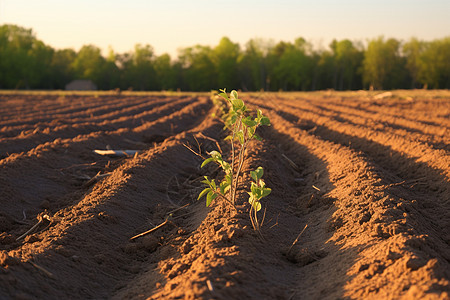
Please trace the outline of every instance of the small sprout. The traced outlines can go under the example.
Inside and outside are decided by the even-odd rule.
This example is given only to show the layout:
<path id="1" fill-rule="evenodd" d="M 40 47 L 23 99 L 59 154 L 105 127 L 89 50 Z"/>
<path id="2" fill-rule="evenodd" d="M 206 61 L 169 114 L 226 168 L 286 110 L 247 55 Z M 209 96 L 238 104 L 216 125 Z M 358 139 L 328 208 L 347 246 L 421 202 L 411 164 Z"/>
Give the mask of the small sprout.
<path id="1" fill-rule="evenodd" d="M 243 100 L 239 98 L 238 92 L 233 89 L 228 97 L 225 88 L 217 94 L 212 95 L 211 99 L 218 109 L 216 115 L 224 122 L 224 129 L 229 129 L 232 133 L 223 140 L 231 142 L 231 164 L 224 160 L 221 153 L 217 151 L 211 151 L 208 158 L 203 161 L 201 168 L 214 161 L 225 173 L 224 179 L 217 185 L 214 179 L 210 180 L 206 175 L 204 180 L 202 181 L 206 186 L 198 196 L 199 199 L 206 195 L 206 205 L 208 206 L 218 197 L 226 200 L 235 205 L 237 191 L 242 174 L 241 172 L 246 156 L 246 152 L 249 142 L 254 139 L 262 141 L 261 137 L 256 134 L 257 128 L 261 126 L 270 126 L 270 119 L 263 115 L 260 109 L 256 109 L 256 117 L 251 116 Z M 251 206 L 249 213 L 254 229 L 259 231 L 260 225 L 257 218 L 257 212 L 261 210 L 261 199 L 270 194 L 271 189 L 266 187 L 262 179 L 264 172 L 263 167 L 259 167 L 255 170 L 250 172 L 252 180 L 249 195 L 249 202 Z"/>
<path id="2" fill-rule="evenodd" d="M 257 217 L 257 213 L 261 208 L 260 200 L 264 197 L 268 196 L 271 192 L 271 188 L 266 188 L 265 182 L 261 179 L 264 173 L 263 167 L 258 167 L 255 171 L 251 171 L 250 174 L 253 181 L 251 184 L 251 191 L 246 193 L 250 194 L 249 195 L 249 202 L 251 206 L 250 213 L 249 211 L 251 221 L 253 226 L 255 230 L 259 230 L 260 226 L 261 226 L 259 222 Z"/>

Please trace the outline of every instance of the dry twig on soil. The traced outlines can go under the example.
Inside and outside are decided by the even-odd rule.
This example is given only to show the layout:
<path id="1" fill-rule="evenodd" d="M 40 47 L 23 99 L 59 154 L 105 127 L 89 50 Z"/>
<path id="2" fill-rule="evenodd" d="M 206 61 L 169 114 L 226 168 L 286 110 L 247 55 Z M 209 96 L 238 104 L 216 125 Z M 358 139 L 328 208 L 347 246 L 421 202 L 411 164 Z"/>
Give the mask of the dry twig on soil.
<path id="1" fill-rule="evenodd" d="M 120 156 L 130 156 L 134 155 L 139 151 L 137 150 L 94 150 L 94 152 L 100 155 Z"/>
<path id="2" fill-rule="evenodd" d="M 37 264 L 31 261 L 29 261 L 29 263 L 49 277 L 52 278 L 55 276 L 50 272 L 41 266 L 37 265 Z"/>
<path id="3" fill-rule="evenodd" d="M 33 232 L 44 220 L 48 220 L 50 223 L 51 221 L 50 217 L 46 214 L 43 215 L 38 215 L 37 217 L 38 221 L 39 222 L 34 225 L 26 232 L 17 238 L 16 241 L 18 241 L 24 238 L 29 234 Z"/>
<path id="4" fill-rule="evenodd" d="M 296 165 L 298 164 L 296 164 L 284 154 L 281 154 L 282 157 L 285 158 L 294 170 L 298 171 L 301 169 Z"/>
<path id="5" fill-rule="evenodd" d="M 100 179 L 111 175 L 112 173 L 99 174 L 101 173 L 99 171 L 97 174 L 85 183 L 84 184 L 85 187 L 88 186 L 92 185 L 94 183 Z"/>
<path id="6" fill-rule="evenodd" d="M 220 153 L 222 153 L 222 150 L 217 140 L 213 138 L 206 136 L 202 133 L 201 132 L 197 134 L 200 138 L 203 138 L 209 140 L 213 142 L 215 142 L 216 145 L 219 150 Z"/>
<path id="7" fill-rule="evenodd" d="M 134 236 L 130 238 L 130 240 L 134 240 L 135 239 L 143 236 L 153 232 L 167 224 L 170 217 L 170 216 L 166 218 L 164 222 L 153 228 L 149 230 Z"/>
<path id="8" fill-rule="evenodd" d="M 302 235 L 306 228 L 307 228 L 308 224 L 306 224 L 302 231 L 301 231 L 292 244 L 288 250 L 286 254 L 289 254 L 293 247 L 298 241 L 301 235 Z"/>

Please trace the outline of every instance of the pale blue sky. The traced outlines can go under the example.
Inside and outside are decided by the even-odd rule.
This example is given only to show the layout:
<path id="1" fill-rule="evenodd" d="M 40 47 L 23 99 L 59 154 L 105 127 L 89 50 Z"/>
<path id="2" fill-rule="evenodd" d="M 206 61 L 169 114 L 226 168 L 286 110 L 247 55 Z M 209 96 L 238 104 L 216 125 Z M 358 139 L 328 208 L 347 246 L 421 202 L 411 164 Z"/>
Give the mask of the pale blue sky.
<path id="1" fill-rule="evenodd" d="M 343 0 L 339 1 L 327 0 L 230 0 L 226 1 L 204 0 L 110 0 L 106 1 L 84 0 L 71 1 L 57 0 L 0 0 L 0 24 L 10 23 L 33 29 L 39 39 L 55 48 L 73 48 L 77 50 L 84 44 L 94 44 L 106 51 L 109 45 L 117 52 L 123 53 L 132 49 L 136 43 L 152 45 L 158 55 L 166 52 L 175 57 L 178 47 L 186 47 L 198 44 L 214 46 L 225 35 L 242 46 L 252 38 L 258 38 L 289 41 L 301 36 L 312 42 L 318 47 L 326 47 L 333 38 L 341 39 L 346 38 L 363 41 L 380 35 L 406 40 L 413 36 L 426 40 L 450 36 L 450 0 Z"/>

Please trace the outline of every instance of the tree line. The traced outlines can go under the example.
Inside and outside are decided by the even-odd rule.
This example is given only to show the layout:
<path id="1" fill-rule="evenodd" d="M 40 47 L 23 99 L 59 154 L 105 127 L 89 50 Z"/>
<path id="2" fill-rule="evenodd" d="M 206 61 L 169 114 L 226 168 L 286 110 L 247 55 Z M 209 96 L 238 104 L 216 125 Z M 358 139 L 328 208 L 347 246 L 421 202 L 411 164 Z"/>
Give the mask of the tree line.
<path id="1" fill-rule="evenodd" d="M 221 87 L 249 91 L 262 90 L 275 91 L 282 90 L 286 91 L 336 89 L 334 90 L 423 88 L 450 89 L 450 37 L 428 41 L 424 41 L 413 38 L 405 42 L 392 38 L 379 37 L 369 40 L 367 44 L 347 40 L 333 40 L 327 49 L 315 49 L 311 43 L 300 37 L 293 42 L 282 42 L 275 43 L 261 39 L 251 39 L 243 47 L 224 36 L 215 47 L 200 45 L 180 49 L 177 59 L 173 59 L 167 54 L 155 55 L 153 48 L 149 45 L 136 44 L 132 51 L 120 54 L 110 49 L 107 55 L 103 57 L 101 49 L 93 45 L 85 45 L 78 51 L 71 49 L 55 49 L 36 38 L 32 30 L 14 25 L 1 25 L 0 30 L 0 89 L 64 89 L 66 84 L 75 79 L 90 79 L 102 90 L 114 89 L 207 91 Z"/>

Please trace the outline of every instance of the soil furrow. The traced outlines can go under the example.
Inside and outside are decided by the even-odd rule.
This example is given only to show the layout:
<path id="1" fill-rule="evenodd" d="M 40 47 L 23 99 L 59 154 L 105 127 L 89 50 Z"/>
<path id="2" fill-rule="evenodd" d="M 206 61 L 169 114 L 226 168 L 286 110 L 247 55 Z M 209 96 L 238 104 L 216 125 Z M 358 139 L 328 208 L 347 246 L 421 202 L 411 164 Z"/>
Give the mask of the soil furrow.
<path id="1" fill-rule="evenodd" d="M 393 114 L 387 114 L 383 112 L 364 112 L 363 110 L 350 108 L 336 104 L 325 104 L 321 105 L 314 105 L 320 110 L 331 111 L 344 114 L 344 116 L 348 115 L 358 117 L 360 122 L 364 120 L 375 121 L 381 122 L 383 124 L 393 128 L 399 128 L 410 131 L 411 133 L 418 132 L 431 136 L 435 135 L 442 136 L 450 129 L 450 122 L 446 121 L 438 125 L 433 125 L 421 122 L 417 120 L 412 120 Z"/>
<path id="2" fill-rule="evenodd" d="M 422 123 L 425 125 L 436 126 L 438 127 L 444 125 L 448 128 L 450 127 L 448 116 L 450 109 L 450 105 L 447 99 L 438 99 L 426 101 L 417 101 L 417 103 L 409 101 L 396 101 L 393 99 L 382 101 L 372 101 L 368 102 L 354 101 L 338 101 L 334 102 L 328 101 L 336 106 L 340 106 L 344 109 L 349 108 L 355 109 L 364 113 L 388 116 L 400 119 L 407 122 L 418 123 Z"/>
<path id="3" fill-rule="evenodd" d="M 313 101 L 281 101 L 276 103 L 278 105 L 294 107 L 306 112 L 330 117 L 338 121 L 347 122 L 366 127 L 379 131 L 390 131 L 395 134 L 401 135 L 413 141 L 418 140 L 425 143 L 433 144 L 437 147 L 445 147 L 449 139 L 448 135 L 450 132 L 445 127 L 426 124 L 415 121 L 408 120 L 404 122 L 403 119 L 398 116 L 389 117 L 382 113 L 370 114 L 363 113 L 362 110 L 354 109 L 341 109 L 337 104 L 318 104 Z"/>
<path id="4" fill-rule="evenodd" d="M 10 164 L 17 159 L 21 159 L 25 157 L 29 157 L 38 156 L 42 154 L 62 147 L 67 148 L 72 145 L 81 145 L 89 141 L 94 141 L 97 147 L 103 148 L 112 143 L 115 149 L 125 149 L 131 145 L 132 148 L 135 148 L 142 144 L 151 144 L 155 142 L 160 142 L 169 136 L 179 125 L 171 122 L 182 120 L 189 115 L 190 119 L 186 122 L 192 122 L 191 118 L 195 118 L 194 108 L 201 110 L 206 108 L 206 100 L 199 100 L 193 104 L 171 114 L 163 116 L 155 120 L 133 127 L 125 127 L 110 131 L 95 131 L 88 134 L 82 134 L 72 138 L 65 139 L 57 138 L 56 140 L 42 144 L 23 154 L 12 154 L 0 161 L 0 165 Z M 126 138 L 120 139 L 122 136 L 126 136 Z"/>
<path id="5" fill-rule="evenodd" d="M 125 115 L 113 120 L 103 120 L 99 122 L 82 122 L 72 125 L 57 125 L 51 128 L 38 128 L 27 134 L 22 132 L 20 135 L 12 138 L 0 138 L 0 146 L 2 150 L 0 157 L 3 155 L 27 151 L 41 144 L 59 139 L 68 139 L 76 136 L 88 134 L 92 132 L 108 132 L 117 131 L 123 128 L 132 128 L 146 122 L 150 122 L 176 111 L 189 104 L 192 100 L 182 100 L 180 101 L 169 101 L 165 104 L 159 104 L 148 107 L 153 109 L 129 115 Z"/>
<path id="6" fill-rule="evenodd" d="M 407 156 L 409 158 L 413 159 L 418 163 L 424 162 L 430 167 L 440 170 L 449 180 L 450 178 L 450 172 L 449 167 L 450 157 L 446 150 L 440 149 L 434 149 L 426 144 L 415 141 L 410 141 L 399 135 L 386 132 L 381 132 L 377 131 L 357 125 L 353 125 L 345 122 L 342 123 L 330 117 L 316 114 L 312 114 L 305 112 L 300 109 L 291 109 L 291 112 L 287 112 L 287 109 L 280 107 L 284 115 L 289 115 L 288 118 L 291 122 L 300 122 L 305 119 L 317 125 L 323 126 L 336 131 L 340 133 L 358 137 L 390 147 L 392 150 Z"/>
<path id="7" fill-rule="evenodd" d="M 322 222 L 318 222 L 322 227 L 315 234 L 320 237 L 328 232 L 330 236 L 325 248 L 335 245 L 340 250 L 329 252 L 325 258 L 313 268 L 309 267 L 299 271 L 299 298 L 304 298 L 300 295 L 308 295 L 313 298 L 335 298 L 336 289 L 340 285 L 343 289 L 344 296 L 363 298 L 369 289 L 376 290 L 378 295 L 385 295 L 391 293 L 388 283 L 376 280 L 360 282 L 361 277 L 371 278 L 385 272 L 392 276 L 407 277 L 419 269 L 433 278 L 433 284 L 421 293 L 433 293 L 437 286 L 444 292 L 449 282 L 442 278 L 449 276 L 442 273 L 449 267 L 447 247 L 441 248 L 446 242 L 434 231 L 428 229 L 426 224 L 410 229 L 405 223 L 423 223 L 424 220 L 420 214 L 420 208 L 415 208 L 414 204 L 391 194 L 376 171 L 376 166 L 372 166 L 361 155 L 341 145 L 322 140 L 308 134 L 304 131 L 296 128 L 295 124 L 290 124 L 275 113 L 269 112 L 274 128 L 307 148 L 313 154 L 325 162 L 331 185 L 323 182 L 317 186 L 323 193 L 324 203 L 331 200 L 335 210 L 324 228 Z M 323 275 L 315 276 L 309 272 L 320 274 L 328 272 L 319 268 L 327 268 L 338 260 L 341 261 L 335 271 L 330 272 L 327 287 L 334 287 L 328 293 L 326 289 L 321 290 L 314 286 L 313 280 L 320 276 L 324 280 Z M 383 254 L 387 260 L 382 257 L 375 258 L 373 253 L 379 253 L 387 244 L 396 245 Z M 398 296 L 405 294 L 410 286 L 404 286 L 396 292 Z M 423 236 L 427 236 L 428 252 L 422 252 L 421 247 L 424 247 Z M 448 220 L 447 213 L 441 211 L 442 227 Z M 420 262 L 417 267 L 412 267 L 412 261 Z M 360 234 L 367 235 L 362 239 Z M 354 255 L 359 252 L 357 259 Z"/>
<path id="8" fill-rule="evenodd" d="M 346 114 L 329 109 L 323 106 L 307 104 L 303 103 L 295 103 L 295 105 L 283 103 L 283 107 L 289 107 L 298 109 L 302 111 L 302 116 L 306 118 L 307 115 L 327 117 L 342 123 L 347 123 L 356 126 L 367 128 L 371 130 L 379 131 L 383 132 L 387 131 L 393 134 L 399 135 L 411 141 L 416 142 L 418 141 L 430 145 L 434 148 L 447 150 L 448 146 L 447 139 L 446 130 L 442 128 L 439 130 L 439 134 L 427 134 L 413 129 L 413 130 L 396 125 L 388 124 L 384 122 L 380 122 L 373 119 L 360 117 L 359 115 L 346 113 Z M 310 123 L 305 125 L 310 126 Z M 280 108 L 280 105 L 276 106 Z"/>
<path id="9" fill-rule="evenodd" d="M 106 145 L 117 145 L 119 149 L 126 149 L 126 145 L 137 146 L 123 139 L 147 142 L 137 147 L 139 150 L 148 148 L 152 144 L 159 143 L 175 134 L 179 133 L 194 127 L 198 124 L 199 116 L 203 116 L 210 105 L 204 101 L 199 101 L 173 114 L 149 123 L 145 128 L 135 129 L 124 129 L 106 134 L 102 133 L 94 133 L 67 140 L 60 140 L 42 145 L 24 154 L 14 154 L 0 161 L 0 178 L 1 184 L 0 197 L 4 203 L 3 212 L 9 216 L 6 225 L 14 224 L 16 220 L 22 219 L 22 210 L 28 215 L 36 215 L 40 208 L 64 206 L 73 199 L 64 196 L 85 183 L 87 179 L 92 177 L 108 163 L 108 158 L 93 153 L 93 149 L 104 149 Z M 18 203 L 16 205 L 5 205 L 10 202 Z"/>
<path id="10" fill-rule="evenodd" d="M 0 129 L 0 134 L 6 137 L 18 137 L 26 136 L 47 131 L 51 131 L 57 128 L 61 128 L 73 126 L 74 127 L 84 124 L 89 124 L 96 125 L 125 119 L 132 116 L 135 120 L 140 115 L 146 115 L 146 112 L 156 109 L 160 106 L 167 105 L 171 102 L 184 102 L 180 99 L 175 99 L 166 101 L 162 100 L 150 100 L 147 98 L 144 104 L 139 104 L 141 111 L 135 111 L 134 115 L 130 110 L 138 109 L 136 106 L 129 106 L 121 110 L 110 112 L 105 115 L 95 116 L 90 115 L 84 118 L 79 118 L 69 115 L 62 118 L 56 118 L 49 122 L 41 122 L 34 124 L 15 126 L 7 126 Z M 104 106 L 108 107 L 109 106 L 106 102 Z"/>
<path id="11" fill-rule="evenodd" d="M 166 103 L 166 99 L 138 98 L 125 98 L 116 104 L 114 101 L 108 101 L 108 99 L 99 99 L 93 100 L 99 103 L 96 107 L 78 111 L 74 113 L 70 111 L 66 112 L 62 111 L 41 111 L 38 119 L 34 116 L 27 118 L 23 116 L 20 117 L 20 122 L 5 124 L 0 124 L 11 130 L 23 128 L 26 129 L 34 124 L 40 126 L 52 126 L 56 120 L 63 124 L 76 124 L 85 121 L 106 120 L 122 114 L 131 115 L 130 110 L 132 113 L 134 109 L 145 109 L 145 107 L 152 107 L 156 105 Z M 85 99 L 79 101 L 83 102 Z"/>
<path id="12" fill-rule="evenodd" d="M 59 98 L 53 97 L 54 107 L 48 107 L 45 103 L 39 102 L 34 103 L 34 101 L 27 102 L 35 96 L 25 96 L 26 109 L 19 110 L 9 117 L 19 116 L 26 121 L 32 121 L 34 117 L 35 123 L 48 120 L 47 115 L 54 115 L 58 114 L 63 116 L 68 114 L 76 116 L 81 115 L 86 115 L 86 111 L 96 110 L 105 108 L 104 107 L 103 101 L 108 102 L 112 105 L 116 103 L 123 104 L 123 99 L 119 99 L 107 96 L 93 97 L 74 96 Z M 11 122 L 4 124 L 2 121 L 2 125 L 7 125 L 16 124 Z M 45 114 L 41 113 L 45 110 Z"/>
<path id="13" fill-rule="evenodd" d="M 136 276 L 145 268 L 154 268 L 160 258 L 168 256 L 167 247 L 163 251 L 159 250 L 161 244 L 165 244 L 164 237 L 172 235 L 179 236 L 179 225 L 184 226 L 183 222 L 174 222 L 178 225 L 168 225 L 155 235 L 150 236 L 131 242 L 128 238 L 161 222 L 173 205 L 167 201 L 168 194 L 165 185 L 161 182 L 167 182 L 174 174 L 195 175 L 189 173 L 197 168 L 198 162 L 180 142 L 189 134 L 221 129 L 210 121 L 198 120 L 202 122 L 195 128 L 180 134 L 154 148 L 126 161 L 115 169 L 110 176 L 98 183 L 84 195 L 77 204 L 61 210 L 52 216 L 55 221 L 47 230 L 33 235 L 33 242 L 29 239 L 17 249 L 8 251 L 9 260 L 14 260 L 16 256 L 21 257 L 19 264 L 11 267 L 7 280 L 13 282 L 10 288 L 0 287 L 3 295 L 7 297 L 31 296 L 41 298 L 68 298 L 75 299 L 96 298 L 109 298 L 120 289 L 124 289 L 128 282 L 133 283 Z M 32 261 L 52 274 L 42 273 L 36 268 L 28 267 Z M 15 290 L 15 286 L 25 284 L 19 293 Z M 64 280 L 70 270 L 72 281 Z M 179 164 L 172 164 L 175 159 Z"/>

